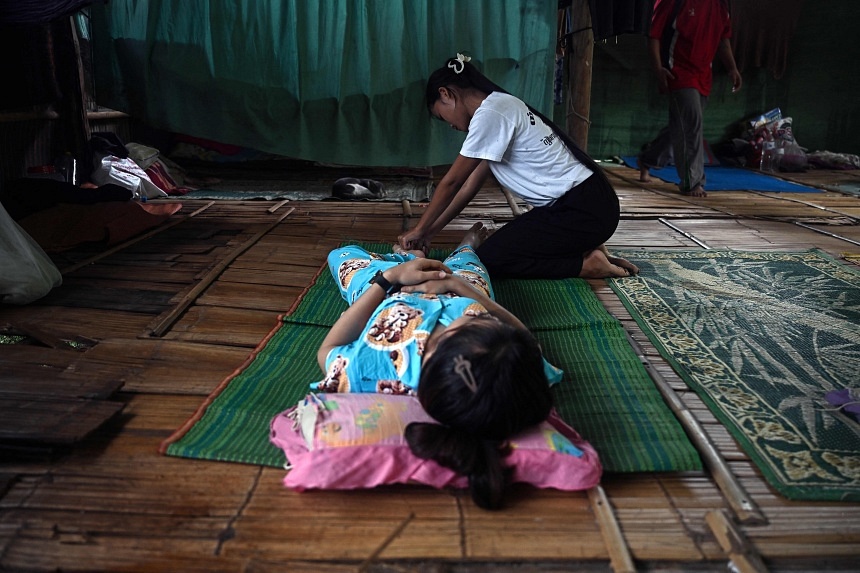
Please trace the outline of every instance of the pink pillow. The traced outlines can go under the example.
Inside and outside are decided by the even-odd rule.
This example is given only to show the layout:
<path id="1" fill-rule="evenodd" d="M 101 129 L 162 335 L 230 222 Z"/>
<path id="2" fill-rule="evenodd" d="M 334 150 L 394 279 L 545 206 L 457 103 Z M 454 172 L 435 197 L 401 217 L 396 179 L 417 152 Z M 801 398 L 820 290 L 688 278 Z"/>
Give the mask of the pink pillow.
<path id="1" fill-rule="evenodd" d="M 405 427 L 412 422 L 433 422 L 414 396 L 350 393 L 310 394 L 295 406 L 272 419 L 270 441 L 285 452 L 289 470 L 283 482 L 286 486 L 299 491 L 307 489 L 346 489 L 369 488 L 384 484 L 420 483 L 438 488 L 451 487 L 466 488 L 468 479 L 432 461 L 419 458 L 412 453 L 404 437 Z M 553 411 L 548 420 L 510 440 L 512 451 L 505 461 L 513 470 L 512 481 L 531 484 L 537 487 L 572 491 L 591 488 L 599 482 L 602 470 L 598 455 L 590 444 L 584 440 Z"/>

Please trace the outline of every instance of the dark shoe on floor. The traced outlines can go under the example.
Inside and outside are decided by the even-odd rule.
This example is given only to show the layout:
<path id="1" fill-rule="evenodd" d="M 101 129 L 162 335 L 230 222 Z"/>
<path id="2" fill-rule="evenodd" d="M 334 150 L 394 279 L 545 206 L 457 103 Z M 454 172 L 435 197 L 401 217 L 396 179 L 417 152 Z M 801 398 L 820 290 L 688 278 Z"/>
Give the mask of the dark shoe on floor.
<path id="1" fill-rule="evenodd" d="M 342 178 L 334 183 L 332 193 L 334 197 L 347 200 L 374 199 L 379 199 L 385 196 L 384 186 L 380 182 L 368 179 Z"/>

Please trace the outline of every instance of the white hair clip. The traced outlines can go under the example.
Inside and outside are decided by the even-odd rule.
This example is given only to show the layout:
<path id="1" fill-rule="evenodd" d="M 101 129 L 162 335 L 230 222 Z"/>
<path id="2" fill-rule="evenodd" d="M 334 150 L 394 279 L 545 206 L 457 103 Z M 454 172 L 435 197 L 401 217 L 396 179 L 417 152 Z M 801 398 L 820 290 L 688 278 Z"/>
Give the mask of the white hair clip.
<path id="1" fill-rule="evenodd" d="M 456 60 L 448 63 L 447 67 L 453 69 L 456 74 L 461 74 L 465 67 L 465 63 L 470 61 L 471 58 L 460 53 L 457 53 Z"/>
<path id="2" fill-rule="evenodd" d="M 465 384 L 474 395 L 477 392 L 478 386 L 477 382 L 472 372 L 470 361 L 459 354 L 454 360 L 454 372 L 459 375 Z"/>

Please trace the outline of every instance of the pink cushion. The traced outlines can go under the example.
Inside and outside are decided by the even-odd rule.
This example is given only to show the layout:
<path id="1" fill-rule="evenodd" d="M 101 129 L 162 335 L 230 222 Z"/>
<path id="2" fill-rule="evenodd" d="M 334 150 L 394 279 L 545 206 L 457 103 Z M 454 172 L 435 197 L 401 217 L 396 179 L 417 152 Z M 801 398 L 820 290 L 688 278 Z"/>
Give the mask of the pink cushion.
<path id="1" fill-rule="evenodd" d="M 378 394 L 334 394 L 311 394 L 295 406 L 272 419 L 270 441 L 285 452 L 290 469 L 284 480 L 286 486 L 295 490 L 314 489 L 346 489 L 369 488 L 384 484 L 420 483 L 438 488 L 467 486 L 466 478 L 432 461 L 419 458 L 412 453 L 404 437 L 405 427 L 412 422 L 433 422 L 414 396 Z M 505 462 L 513 468 L 512 481 L 531 484 L 537 487 L 572 491 L 587 489 L 598 484 L 602 471 L 598 455 L 590 444 L 584 440 L 553 411 L 548 420 L 510 440 L 512 451 Z"/>

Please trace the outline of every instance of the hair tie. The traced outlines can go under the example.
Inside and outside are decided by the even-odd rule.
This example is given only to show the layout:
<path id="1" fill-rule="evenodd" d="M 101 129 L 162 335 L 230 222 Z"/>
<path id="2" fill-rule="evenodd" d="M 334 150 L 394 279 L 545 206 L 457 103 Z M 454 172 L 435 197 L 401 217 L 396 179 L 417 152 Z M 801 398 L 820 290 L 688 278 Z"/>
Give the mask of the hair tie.
<path id="1" fill-rule="evenodd" d="M 470 361 L 461 355 L 454 358 L 454 370 L 463 380 L 466 385 L 474 395 L 477 391 L 477 383 L 472 372 Z"/>
<path id="2" fill-rule="evenodd" d="M 446 67 L 453 69 L 456 74 L 461 74 L 465 67 L 465 63 L 470 61 L 472 59 L 458 52 L 456 58 L 451 61 L 450 60 Z"/>

